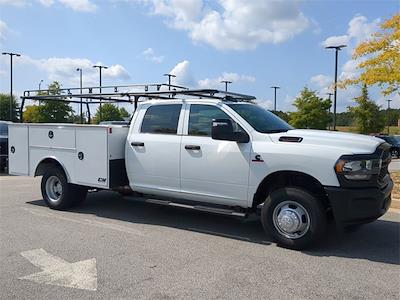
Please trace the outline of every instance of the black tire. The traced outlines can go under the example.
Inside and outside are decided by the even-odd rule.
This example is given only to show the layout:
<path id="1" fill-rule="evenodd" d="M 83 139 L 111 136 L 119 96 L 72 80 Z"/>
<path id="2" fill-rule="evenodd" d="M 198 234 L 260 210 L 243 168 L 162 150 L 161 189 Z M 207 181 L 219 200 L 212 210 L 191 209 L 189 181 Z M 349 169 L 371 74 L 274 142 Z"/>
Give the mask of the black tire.
<path id="1" fill-rule="evenodd" d="M 270 233 L 279 245 L 287 248 L 299 250 L 304 249 L 321 240 L 326 232 L 327 226 L 327 214 L 320 200 L 304 189 L 296 187 L 288 187 L 273 191 L 267 198 L 262 208 L 261 215 L 261 219 L 264 230 Z M 301 230 L 294 232 L 285 231 L 280 226 L 284 227 L 288 223 L 284 223 L 285 219 L 285 212 L 290 216 L 297 215 L 295 219 L 300 221 L 297 223 L 289 223 L 289 226 L 294 224 L 300 224 Z M 292 220 L 294 219 L 286 216 L 286 220 Z M 293 231 L 299 228 L 295 226 Z"/>
<path id="2" fill-rule="evenodd" d="M 47 170 L 42 178 L 41 185 L 41 190 L 43 198 L 47 205 L 52 209 L 61 210 L 69 208 L 77 205 L 81 203 L 85 200 L 87 194 L 87 190 L 85 188 L 68 183 L 65 175 L 64 171 L 56 167 Z"/>

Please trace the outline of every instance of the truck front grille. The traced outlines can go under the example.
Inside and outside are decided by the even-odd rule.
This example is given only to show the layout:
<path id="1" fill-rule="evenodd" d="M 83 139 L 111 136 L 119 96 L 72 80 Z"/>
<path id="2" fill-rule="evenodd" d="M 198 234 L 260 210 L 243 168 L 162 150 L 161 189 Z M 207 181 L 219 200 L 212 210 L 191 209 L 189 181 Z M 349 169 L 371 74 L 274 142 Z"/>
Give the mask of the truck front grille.
<path id="1" fill-rule="evenodd" d="M 381 186 L 385 185 L 386 179 L 385 181 L 385 177 L 389 174 L 388 171 L 388 167 L 391 161 L 391 156 L 390 151 L 389 149 L 385 149 L 382 153 L 381 160 L 382 158 L 382 163 L 380 171 L 378 175 L 378 184 Z"/>

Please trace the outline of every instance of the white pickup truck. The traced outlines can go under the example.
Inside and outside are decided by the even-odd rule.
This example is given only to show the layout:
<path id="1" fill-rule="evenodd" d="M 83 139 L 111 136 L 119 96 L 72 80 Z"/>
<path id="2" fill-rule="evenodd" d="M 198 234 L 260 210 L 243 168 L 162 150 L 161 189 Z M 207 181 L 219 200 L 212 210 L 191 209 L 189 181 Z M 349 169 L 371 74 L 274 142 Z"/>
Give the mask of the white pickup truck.
<path id="1" fill-rule="evenodd" d="M 295 249 L 302 249 L 324 236 L 329 219 L 342 226 L 371 222 L 383 215 L 390 206 L 393 183 L 388 172 L 390 159 L 389 146 L 380 139 L 363 135 L 314 130 L 296 130 L 273 114 L 254 104 L 245 102 L 198 97 L 194 99 L 169 99 L 140 101 L 129 126 L 46 124 L 12 124 L 9 128 L 9 155 L 10 173 L 16 175 L 43 176 L 41 186 L 43 199 L 51 209 L 65 209 L 78 204 L 84 200 L 89 189 L 113 189 L 128 185 L 136 194 L 144 196 L 151 202 L 237 216 L 244 216 L 261 210 L 261 219 L 264 229 L 270 233 L 280 245 Z"/>

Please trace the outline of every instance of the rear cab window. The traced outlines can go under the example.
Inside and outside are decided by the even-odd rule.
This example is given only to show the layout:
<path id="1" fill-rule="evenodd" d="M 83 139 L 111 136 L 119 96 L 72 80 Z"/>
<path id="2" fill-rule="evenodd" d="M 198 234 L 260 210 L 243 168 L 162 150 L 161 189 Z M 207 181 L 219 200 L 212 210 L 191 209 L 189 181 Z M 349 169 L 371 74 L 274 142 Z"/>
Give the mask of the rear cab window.
<path id="1" fill-rule="evenodd" d="M 142 133 L 163 134 L 177 134 L 179 119 L 181 111 L 182 104 L 168 104 L 164 105 L 154 105 L 149 107 L 146 112 L 142 121 L 140 132 Z"/>

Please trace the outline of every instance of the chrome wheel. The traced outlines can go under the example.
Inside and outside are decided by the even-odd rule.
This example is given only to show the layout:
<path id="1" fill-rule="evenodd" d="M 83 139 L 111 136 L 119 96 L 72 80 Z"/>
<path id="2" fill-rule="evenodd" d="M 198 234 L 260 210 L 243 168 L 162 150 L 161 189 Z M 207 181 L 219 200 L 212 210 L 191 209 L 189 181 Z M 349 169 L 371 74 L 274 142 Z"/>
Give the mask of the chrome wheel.
<path id="1" fill-rule="evenodd" d="M 303 206 L 298 203 L 294 201 L 285 201 L 278 204 L 275 208 L 273 212 L 273 222 L 274 226 L 280 234 L 290 239 L 296 239 L 300 238 L 306 234 L 309 229 L 310 225 L 310 219 L 309 215 L 307 211 Z"/>
<path id="2" fill-rule="evenodd" d="M 48 178 L 46 182 L 45 188 L 48 199 L 52 202 L 58 202 L 60 199 L 62 195 L 63 191 L 62 184 L 59 178 L 58 177 L 53 175 Z"/>

